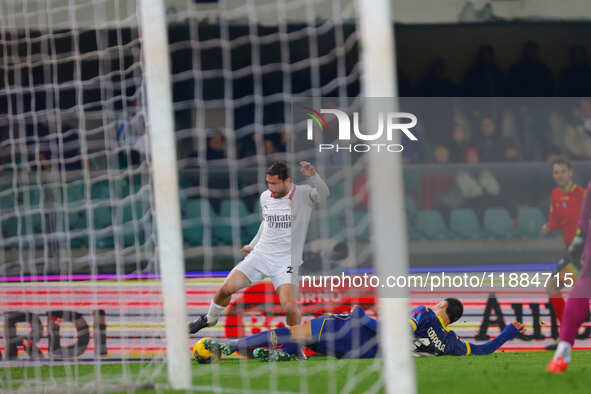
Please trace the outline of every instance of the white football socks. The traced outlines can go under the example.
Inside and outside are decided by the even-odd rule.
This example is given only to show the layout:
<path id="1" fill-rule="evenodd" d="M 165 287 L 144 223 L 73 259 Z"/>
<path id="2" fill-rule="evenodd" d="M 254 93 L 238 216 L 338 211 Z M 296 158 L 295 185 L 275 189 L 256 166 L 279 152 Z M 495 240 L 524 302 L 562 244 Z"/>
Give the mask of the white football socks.
<path id="1" fill-rule="evenodd" d="M 227 307 L 223 306 L 217 305 L 212 299 L 207 315 L 208 326 L 212 326 L 216 324 L 219 318 L 219 316 L 223 314 L 226 308 Z"/>
<path id="2" fill-rule="evenodd" d="M 554 359 L 561 356 L 566 363 L 570 363 L 571 359 L 571 344 L 565 341 L 560 341 L 558 344 L 556 351 L 554 355 Z"/>

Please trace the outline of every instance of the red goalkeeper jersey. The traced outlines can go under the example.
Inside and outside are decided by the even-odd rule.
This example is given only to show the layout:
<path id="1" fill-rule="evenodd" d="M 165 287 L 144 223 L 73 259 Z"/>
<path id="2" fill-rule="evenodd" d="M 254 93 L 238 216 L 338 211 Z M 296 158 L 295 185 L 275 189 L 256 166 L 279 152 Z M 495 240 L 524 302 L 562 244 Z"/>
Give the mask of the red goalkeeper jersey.
<path id="1" fill-rule="evenodd" d="M 551 203 L 549 217 L 549 225 L 552 231 L 561 229 L 564 242 L 568 248 L 575 235 L 585 192 L 585 189 L 575 184 L 572 187 L 568 192 L 564 193 L 558 187 L 553 190 L 551 197 Z"/>

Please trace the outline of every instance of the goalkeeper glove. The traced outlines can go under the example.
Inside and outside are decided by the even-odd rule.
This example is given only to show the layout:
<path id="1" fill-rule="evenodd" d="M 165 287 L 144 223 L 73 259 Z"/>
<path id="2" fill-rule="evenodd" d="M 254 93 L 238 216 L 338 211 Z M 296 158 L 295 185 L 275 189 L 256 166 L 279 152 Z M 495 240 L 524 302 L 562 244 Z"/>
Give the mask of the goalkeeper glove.
<path id="1" fill-rule="evenodd" d="M 575 261 L 580 260 L 583 252 L 585 241 L 585 234 L 582 233 L 580 229 L 577 229 L 576 235 L 570 245 L 568 249 L 568 255 Z"/>

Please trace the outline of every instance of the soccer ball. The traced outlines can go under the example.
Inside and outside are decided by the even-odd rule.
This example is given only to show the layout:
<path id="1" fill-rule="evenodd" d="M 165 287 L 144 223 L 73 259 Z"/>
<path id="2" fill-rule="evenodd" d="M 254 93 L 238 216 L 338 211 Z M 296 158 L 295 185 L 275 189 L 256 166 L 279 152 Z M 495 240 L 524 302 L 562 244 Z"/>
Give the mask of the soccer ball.
<path id="1" fill-rule="evenodd" d="M 220 357 L 220 354 L 216 353 L 210 351 L 205 348 L 204 341 L 209 338 L 207 337 L 201 339 L 194 344 L 192 351 L 193 358 L 199 363 L 203 364 L 214 363 L 218 361 Z"/>

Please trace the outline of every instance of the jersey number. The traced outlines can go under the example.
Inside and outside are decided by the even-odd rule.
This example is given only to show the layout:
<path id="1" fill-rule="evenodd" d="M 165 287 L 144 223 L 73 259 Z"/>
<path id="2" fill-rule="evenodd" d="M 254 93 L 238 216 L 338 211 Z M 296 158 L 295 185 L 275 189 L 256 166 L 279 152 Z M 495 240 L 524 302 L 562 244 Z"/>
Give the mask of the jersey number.
<path id="1" fill-rule="evenodd" d="M 292 266 L 288 266 L 287 269 L 287 271 L 285 272 L 289 273 L 293 273 L 293 268 Z"/>

